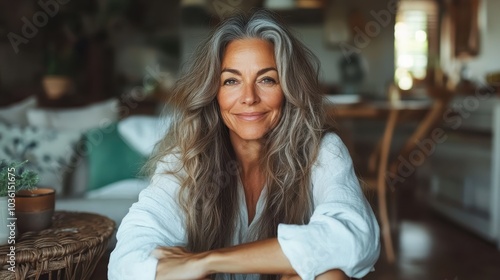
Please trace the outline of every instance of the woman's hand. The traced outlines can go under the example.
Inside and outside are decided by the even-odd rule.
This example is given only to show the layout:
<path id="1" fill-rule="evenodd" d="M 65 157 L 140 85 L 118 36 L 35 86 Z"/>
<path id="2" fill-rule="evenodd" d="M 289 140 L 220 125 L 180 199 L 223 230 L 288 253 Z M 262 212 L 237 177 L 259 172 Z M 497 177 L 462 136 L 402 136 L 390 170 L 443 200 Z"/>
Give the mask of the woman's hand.
<path id="1" fill-rule="evenodd" d="M 351 278 L 347 277 L 343 271 L 338 269 L 333 269 L 319 275 L 314 279 L 317 280 L 347 280 Z M 302 280 L 299 275 L 293 274 L 295 275 L 283 275 L 280 280 Z"/>
<path id="2" fill-rule="evenodd" d="M 158 259 L 158 264 L 156 270 L 156 280 L 168 280 L 172 279 L 179 280 L 186 280 L 203 279 L 208 278 L 208 273 L 203 262 L 204 258 L 204 254 L 199 254 L 188 252 L 184 247 L 159 247 L 151 253 Z"/>

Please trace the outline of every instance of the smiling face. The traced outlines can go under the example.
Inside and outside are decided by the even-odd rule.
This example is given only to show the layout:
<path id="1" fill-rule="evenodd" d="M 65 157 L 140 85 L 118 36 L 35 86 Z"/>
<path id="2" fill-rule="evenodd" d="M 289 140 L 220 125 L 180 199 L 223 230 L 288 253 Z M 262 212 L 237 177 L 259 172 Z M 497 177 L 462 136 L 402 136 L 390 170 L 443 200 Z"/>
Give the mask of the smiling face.
<path id="1" fill-rule="evenodd" d="M 230 42 L 225 51 L 222 63 L 221 80 L 217 98 L 223 121 L 229 129 L 232 142 L 239 141 L 248 141 L 261 139 L 265 134 L 276 126 L 279 120 L 284 97 L 280 84 L 274 54 L 274 49 L 272 44 L 266 41 L 258 39 L 241 39 Z"/>

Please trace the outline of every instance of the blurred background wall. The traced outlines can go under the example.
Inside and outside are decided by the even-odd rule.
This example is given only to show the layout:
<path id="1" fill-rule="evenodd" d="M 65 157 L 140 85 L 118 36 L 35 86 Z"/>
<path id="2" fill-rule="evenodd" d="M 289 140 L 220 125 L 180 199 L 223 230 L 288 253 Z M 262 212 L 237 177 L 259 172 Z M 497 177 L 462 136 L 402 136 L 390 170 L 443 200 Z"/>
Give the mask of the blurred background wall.
<path id="1" fill-rule="evenodd" d="M 394 28 L 395 14 L 388 6 L 397 2 L 384 0 L 366 1 L 357 0 L 315 1 L 241 1 L 209 0 L 204 1 L 116 0 L 107 1 L 57 0 L 21 1 L 0 1 L 0 84 L 1 104 L 8 104 L 34 94 L 44 97 L 43 81 L 45 77 L 55 75 L 70 76 L 75 84 L 71 97 L 59 102 L 64 106 L 93 102 L 130 93 L 134 87 L 141 86 L 150 94 L 161 80 L 167 87 L 171 85 L 182 65 L 209 30 L 223 18 L 235 11 L 263 7 L 276 11 L 292 28 L 297 36 L 314 52 L 321 62 L 321 80 L 327 93 L 361 93 L 367 96 L 383 97 L 387 85 L 393 81 L 394 71 Z M 354 57 L 357 66 L 355 82 L 347 81 L 342 71 L 352 71 L 346 68 Z"/>

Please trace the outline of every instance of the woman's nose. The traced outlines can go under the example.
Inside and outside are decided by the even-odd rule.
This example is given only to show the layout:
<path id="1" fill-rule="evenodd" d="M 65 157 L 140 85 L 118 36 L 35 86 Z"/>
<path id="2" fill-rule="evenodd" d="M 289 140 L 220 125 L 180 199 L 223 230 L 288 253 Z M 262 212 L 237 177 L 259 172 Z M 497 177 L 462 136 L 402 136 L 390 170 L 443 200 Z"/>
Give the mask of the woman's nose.
<path id="1" fill-rule="evenodd" d="M 251 105 L 255 103 L 258 103 L 260 99 L 259 98 L 257 91 L 257 90 L 253 84 L 247 84 L 247 85 L 243 87 L 243 90 L 241 99 L 241 103 L 244 104 Z"/>

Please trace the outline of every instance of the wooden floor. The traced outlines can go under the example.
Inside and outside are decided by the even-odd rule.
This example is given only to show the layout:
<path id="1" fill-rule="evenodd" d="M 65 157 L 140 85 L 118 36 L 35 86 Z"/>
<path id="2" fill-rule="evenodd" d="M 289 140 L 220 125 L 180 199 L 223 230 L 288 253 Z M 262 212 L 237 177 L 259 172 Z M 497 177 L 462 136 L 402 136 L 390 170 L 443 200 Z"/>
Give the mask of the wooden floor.
<path id="1" fill-rule="evenodd" d="M 395 239 L 397 254 L 397 262 L 393 265 L 388 265 L 383 251 L 375 268 L 377 270 L 366 276 L 365 280 L 485 280 L 500 280 L 500 253 L 495 244 L 487 242 L 463 228 L 453 223 L 426 207 L 424 201 L 416 199 L 412 189 L 399 189 L 398 213 L 399 217 L 398 230 L 398 235 Z"/>
<path id="2" fill-rule="evenodd" d="M 366 276 L 364 280 L 500 280 L 500 251 L 496 250 L 496 245 L 486 242 L 473 234 L 439 216 L 427 208 L 423 202 L 416 199 L 414 193 L 411 188 L 398 190 L 398 209 L 399 229 L 396 243 L 398 259 L 396 264 L 388 266 L 383 251 L 374 271 Z M 91 279 L 96 280 L 106 279 L 106 267 L 110 253 L 104 256 Z"/>

